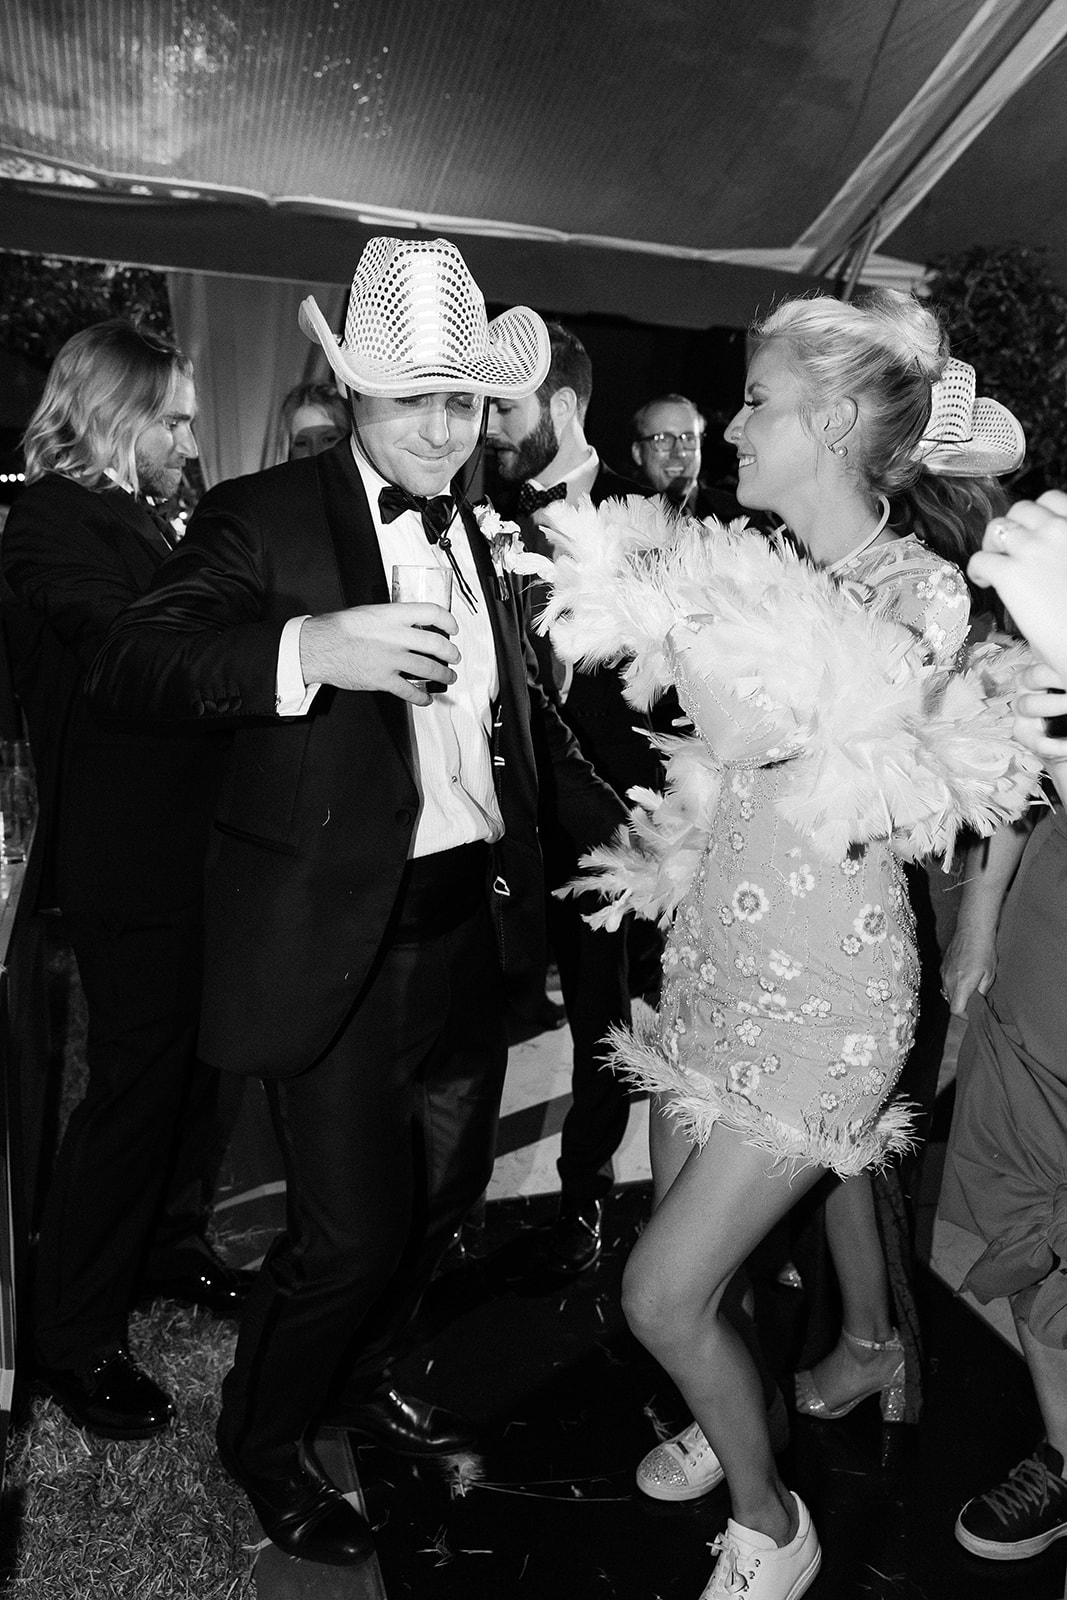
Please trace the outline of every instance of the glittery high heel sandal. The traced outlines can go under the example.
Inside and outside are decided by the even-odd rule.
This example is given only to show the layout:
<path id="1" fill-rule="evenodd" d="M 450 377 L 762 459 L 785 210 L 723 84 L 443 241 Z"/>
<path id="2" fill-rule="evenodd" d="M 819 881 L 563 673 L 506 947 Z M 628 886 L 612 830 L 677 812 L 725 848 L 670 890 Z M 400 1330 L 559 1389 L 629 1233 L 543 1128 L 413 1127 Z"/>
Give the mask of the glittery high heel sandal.
<path id="1" fill-rule="evenodd" d="M 886 1377 L 887 1363 L 879 1363 L 880 1373 L 846 1401 L 831 1409 L 819 1393 L 812 1370 L 797 1372 L 795 1380 L 796 1408 L 799 1413 L 827 1420 L 836 1420 L 844 1417 L 864 1400 L 876 1393 L 881 1393 L 881 1416 L 885 1422 L 898 1422 L 903 1419 L 905 1400 L 905 1365 L 903 1345 L 896 1329 L 890 1339 L 883 1341 L 864 1340 L 842 1328 L 841 1337 L 853 1346 L 866 1351 L 891 1354 L 897 1358 L 890 1373 Z"/>

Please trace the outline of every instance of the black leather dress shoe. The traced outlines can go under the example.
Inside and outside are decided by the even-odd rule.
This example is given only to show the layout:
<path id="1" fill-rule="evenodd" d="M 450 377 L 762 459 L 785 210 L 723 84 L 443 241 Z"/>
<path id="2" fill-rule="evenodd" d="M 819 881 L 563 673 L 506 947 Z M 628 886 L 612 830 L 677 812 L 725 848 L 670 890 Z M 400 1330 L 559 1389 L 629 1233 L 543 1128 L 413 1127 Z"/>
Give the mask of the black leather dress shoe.
<path id="1" fill-rule="evenodd" d="M 373 1534 L 366 1520 L 312 1464 L 294 1463 L 292 1472 L 275 1477 L 248 1472 L 218 1441 L 219 1456 L 228 1473 L 246 1494 L 268 1539 L 286 1555 L 307 1561 L 340 1566 L 355 1566 L 367 1560 L 374 1552 Z"/>
<path id="2" fill-rule="evenodd" d="M 150 1378 L 136 1366 L 125 1349 L 119 1348 L 85 1370 L 59 1370 L 39 1364 L 34 1367 L 33 1382 L 35 1388 L 55 1400 L 77 1427 L 106 1438 L 127 1439 L 149 1438 L 166 1430 L 174 1418 L 174 1407 L 166 1393 Z"/>
<path id="3" fill-rule="evenodd" d="M 188 1255 L 188 1265 L 168 1275 L 145 1278 L 139 1286 L 137 1298 L 141 1301 L 165 1298 L 206 1310 L 218 1318 L 239 1318 L 256 1273 L 249 1271 L 231 1269 L 216 1256 L 198 1253 Z"/>
<path id="4" fill-rule="evenodd" d="M 339 1427 L 403 1456 L 424 1457 L 463 1454 L 476 1448 L 476 1432 L 469 1422 L 449 1410 L 413 1397 L 403 1396 L 389 1384 L 383 1384 L 363 1401 L 353 1404 L 338 1402 L 332 1405 L 322 1419 L 324 1425 Z"/>
<path id="5" fill-rule="evenodd" d="M 555 1278 L 571 1278 L 594 1265 L 602 1251 L 602 1201 L 595 1199 L 579 1199 L 564 1196 L 561 1200 L 558 1215 L 534 1257 L 536 1269 Z"/>

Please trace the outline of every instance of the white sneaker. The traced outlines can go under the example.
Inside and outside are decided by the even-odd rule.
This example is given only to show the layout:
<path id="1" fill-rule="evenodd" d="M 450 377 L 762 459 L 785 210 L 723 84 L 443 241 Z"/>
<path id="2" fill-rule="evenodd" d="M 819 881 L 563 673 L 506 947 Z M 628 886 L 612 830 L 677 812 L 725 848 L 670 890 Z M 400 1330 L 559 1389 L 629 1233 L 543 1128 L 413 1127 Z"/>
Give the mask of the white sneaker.
<path id="1" fill-rule="evenodd" d="M 662 1501 L 681 1502 L 696 1499 L 709 1492 L 723 1480 L 724 1471 L 718 1458 L 699 1425 L 695 1421 L 681 1432 L 653 1448 L 642 1460 L 637 1468 L 636 1479 L 639 1489 L 648 1496 Z M 788 1447 L 790 1435 L 788 1417 L 782 1395 L 777 1389 L 767 1414 L 772 1448 L 776 1455 Z"/>
<path id="2" fill-rule="evenodd" d="M 719 1557 L 709 1583 L 699 1600 L 724 1600 L 728 1597 L 744 1596 L 744 1600 L 799 1600 L 815 1579 L 821 1564 L 821 1550 L 807 1509 L 794 1492 L 799 1516 L 798 1533 L 788 1545 L 778 1548 L 769 1537 L 728 1519 L 726 1532 L 715 1540 L 712 1548 L 719 1551 Z"/>

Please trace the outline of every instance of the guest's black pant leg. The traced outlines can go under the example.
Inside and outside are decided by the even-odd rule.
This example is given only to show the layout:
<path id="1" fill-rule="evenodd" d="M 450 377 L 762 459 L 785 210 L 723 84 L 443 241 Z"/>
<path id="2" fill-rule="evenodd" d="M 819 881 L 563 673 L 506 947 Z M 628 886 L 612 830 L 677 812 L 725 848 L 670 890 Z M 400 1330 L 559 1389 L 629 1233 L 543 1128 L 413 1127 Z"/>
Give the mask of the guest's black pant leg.
<path id="1" fill-rule="evenodd" d="M 599 1198 L 610 1192 L 614 1179 L 613 1158 L 626 1133 L 631 1095 L 627 1086 L 606 1063 L 605 1036 L 613 1026 L 629 1026 L 631 1012 L 626 951 L 626 924 L 613 932 L 589 927 L 580 914 L 596 907 L 587 895 L 580 900 L 551 901 L 549 915 L 549 936 L 556 956 L 572 1045 L 572 1104 L 563 1122 L 558 1169 L 563 1190 L 579 1199 Z"/>
<path id="2" fill-rule="evenodd" d="M 198 1140 L 211 1125 L 218 1083 L 217 1075 L 197 1062 L 195 1047 L 199 1015 L 201 945 L 198 908 L 130 911 L 105 906 L 67 911 L 65 922 L 77 961 L 88 1010 L 88 1084 L 85 1096 L 70 1116 L 46 1198 L 40 1234 L 34 1296 L 34 1335 L 38 1352 L 47 1365 L 64 1369 L 86 1365 L 125 1340 L 128 1305 L 161 1213 L 184 1129 Z"/>
<path id="3" fill-rule="evenodd" d="M 267 1085 L 287 1178 L 287 1227 L 270 1252 L 244 1315 L 233 1369 L 224 1384 L 220 1438 L 250 1470 L 284 1469 L 301 1437 L 346 1380 L 362 1394 L 380 1375 L 450 1236 L 488 1180 L 506 1050 L 500 981 L 487 910 L 480 905 L 477 915 L 450 932 L 419 944 L 395 944 L 383 952 L 358 1004 L 330 1052 L 306 1072 Z"/>

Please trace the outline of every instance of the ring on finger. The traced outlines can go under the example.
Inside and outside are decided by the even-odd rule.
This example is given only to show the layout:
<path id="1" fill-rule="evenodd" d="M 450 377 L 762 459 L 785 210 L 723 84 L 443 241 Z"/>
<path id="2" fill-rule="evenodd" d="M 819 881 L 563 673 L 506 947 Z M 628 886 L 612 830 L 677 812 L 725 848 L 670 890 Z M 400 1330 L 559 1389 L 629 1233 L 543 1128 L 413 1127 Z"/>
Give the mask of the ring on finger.
<path id="1" fill-rule="evenodd" d="M 1009 537 L 1014 530 L 1016 525 L 1006 518 L 996 518 L 988 525 L 987 532 L 989 538 L 993 545 L 1002 552 L 1006 553 L 1008 549 Z"/>

